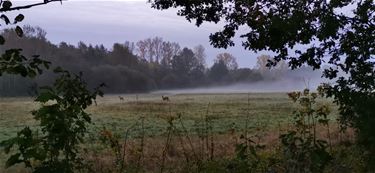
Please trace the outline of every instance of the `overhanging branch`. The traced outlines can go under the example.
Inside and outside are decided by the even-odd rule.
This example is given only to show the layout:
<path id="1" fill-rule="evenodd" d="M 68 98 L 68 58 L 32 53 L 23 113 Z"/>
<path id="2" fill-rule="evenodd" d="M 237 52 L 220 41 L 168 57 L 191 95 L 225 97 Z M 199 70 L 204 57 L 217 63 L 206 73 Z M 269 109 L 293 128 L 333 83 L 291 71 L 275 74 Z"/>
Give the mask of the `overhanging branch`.
<path id="1" fill-rule="evenodd" d="M 36 6 L 44 5 L 47 4 L 51 2 L 56 2 L 58 1 L 62 3 L 63 0 L 44 0 L 44 1 L 40 3 L 36 3 L 23 6 L 20 6 L 8 8 L 0 8 L 0 12 L 4 12 L 17 10 L 26 9 Z"/>

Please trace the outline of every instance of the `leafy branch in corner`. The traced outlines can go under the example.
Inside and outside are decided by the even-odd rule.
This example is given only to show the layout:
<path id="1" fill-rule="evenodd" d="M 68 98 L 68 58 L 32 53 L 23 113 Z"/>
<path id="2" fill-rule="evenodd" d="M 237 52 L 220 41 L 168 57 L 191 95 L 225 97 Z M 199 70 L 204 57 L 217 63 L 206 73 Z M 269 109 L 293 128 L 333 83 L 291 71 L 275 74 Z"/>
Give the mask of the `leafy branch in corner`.
<path id="1" fill-rule="evenodd" d="M 42 73 L 42 67 L 49 69 L 50 62 L 40 59 L 38 55 L 34 55 L 30 58 L 27 58 L 21 54 L 22 50 L 18 48 L 9 49 L 4 51 L 0 58 L 0 77 L 3 73 L 20 75 L 24 77 L 34 77 L 37 75 Z M 13 7 L 13 4 L 9 1 L 0 1 L 0 14 L 1 12 L 0 18 L 4 23 L 6 25 L 15 25 L 23 21 L 25 17 L 23 14 L 19 14 L 11 21 L 8 16 L 4 14 L 6 12 L 23 9 L 28 8 L 39 5 L 46 4 L 50 2 L 57 1 L 53 0 L 46 1 L 46 0 L 42 3 L 33 4 L 25 6 L 19 6 Z M 17 25 L 14 30 L 18 37 L 23 37 L 24 33 L 22 28 Z M 0 45 L 4 45 L 6 42 L 5 38 L 0 34 Z"/>
<path id="2" fill-rule="evenodd" d="M 12 7 L 12 3 L 9 1 L 1 1 L 0 3 L 2 6 L 2 8 L 0 8 L 0 12 L 4 12 L 18 10 L 26 9 L 36 6 L 45 5 L 52 2 L 57 2 L 57 1 L 62 3 L 62 0 L 43 0 L 43 2 L 30 4 L 28 5 Z"/>
<path id="3" fill-rule="evenodd" d="M 54 72 L 60 75 L 56 80 L 52 87 L 41 87 L 41 93 L 34 99 L 42 105 L 39 109 L 32 112 L 34 119 L 38 121 L 41 133 L 34 132 L 30 127 L 26 127 L 17 134 L 17 137 L 1 142 L 0 145 L 8 154 L 15 148 L 16 153 L 11 155 L 6 164 L 6 168 L 20 163 L 24 163 L 26 167 L 31 168 L 34 173 L 45 172 L 53 172 L 72 173 L 76 170 L 81 168 L 82 164 L 79 155 L 79 144 L 83 143 L 85 135 L 87 131 L 87 125 L 91 123 L 90 115 L 84 110 L 95 102 L 97 96 L 104 96 L 100 89 L 103 84 L 91 91 L 87 89 L 87 85 L 82 78 L 82 74 L 76 75 L 57 67 Z"/>

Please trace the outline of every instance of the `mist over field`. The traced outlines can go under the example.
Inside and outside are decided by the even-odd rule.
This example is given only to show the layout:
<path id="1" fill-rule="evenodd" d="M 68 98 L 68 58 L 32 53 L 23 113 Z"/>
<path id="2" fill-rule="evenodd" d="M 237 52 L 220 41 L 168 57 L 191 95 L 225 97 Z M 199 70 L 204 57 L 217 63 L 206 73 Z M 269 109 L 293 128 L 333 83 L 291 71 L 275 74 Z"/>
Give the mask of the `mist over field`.
<path id="1" fill-rule="evenodd" d="M 211 94 L 224 93 L 258 93 L 279 92 L 283 92 L 300 91 L 307 88 L 311 90 L 315 90 L 320 84 L 329 82 L 325 79 L 320 78 L 321 72 L 319 71 L 312 71 L 308 74 L 294 72 L 290 72 L 287 76 L 282 79 L 276 80 L 261 81 L 249 83 L 240 83 L 225 85 L 216 85 L 207 87 L 189 88 L 182 89 L 160 90 L 151 92 L 157 94 L 202 94 L 207 93 Z"/>
<path id="2" fill-rule="evenodd" d="M 4 30 L 3 34 L 7 40 L 5 48 L 20 47 L 26 55 L 32 56 L 36 52 L 47 61 L 51 62 L 53 67 L 59 66 L 77 74 L 81 72 L 89 88 L 94 88 L 103 83 L 107 86 L 103 89 L 105 94 L 158 93 L 236 93 L 259 92 L 282 92 L 300 90 L 306 88 L 315 89 L 321 82 L 322 70 L 314 70 L 310 67 L 303 65 L 299 68 L 294 70 L 290 69 L 287 61 L 280 61 L 271 68 L 267 67 L 268 62 L 272 60 L 272 55 L 261 54 L 248 58 L 256 60 L 256 66 L 241 67 L 237 57 L 228 52 L 219 53 L 215 56 L 213 65 L 209 65 L 208 60 L 210 55 L 206 53 L 205 46 L 197 45 L 193 47 L 183 47 L 177 42 L 172 42 L 159 37 L 147 38 L 135 42 L 115 43 L 110 50 L 101 45 L 93 45 L 80 42 L 77 46 L 62 42 L 58 44 L 53 44 L 45 37 L 48 32 L 39 27 L 24 26 L 24 37 L 18 38 L 13 30 Z M 0 95 L 8 97 L 19 96 L 30 96 L 41 86 L 49 85 L 57 77 L 51 71 L 47 71 L 43 74 L 33 79 L 18 76 L 6 75 L 0 77 Z"/>
<path id="3" fill-rule="evenodd" d="M 375 173 L 375 60 L 375 0 L 298 0 L 292 1 L 246 0 L 0 0 L 0 128 L 0 173 L 171 173 L 241 173 L 248 172 L 267 173 L 368 172 Z"/>
<path id="4" fill-rule="evenodd" d="M 253 83 L 244 83 L 234 84 L 223 86 L 202 87 L 200 88 L 183 89 L 161 90 L 153 92 L 154 93 L 178 94 L 196 94 L 213 93 L 211 94 L 218 93 L 253 93 L 276 92 L 281 92 L 300 91 L 306 88 L 306 85 L 301 79 L 301 81 L 295 80 L 296 81 L 287 79 L 282 81 L 265 81 Z M 310 87 L 307 87 L 313 90 L 321 83 L 318 81 L 314 81 L 312 84 L 310 81 Z"/>

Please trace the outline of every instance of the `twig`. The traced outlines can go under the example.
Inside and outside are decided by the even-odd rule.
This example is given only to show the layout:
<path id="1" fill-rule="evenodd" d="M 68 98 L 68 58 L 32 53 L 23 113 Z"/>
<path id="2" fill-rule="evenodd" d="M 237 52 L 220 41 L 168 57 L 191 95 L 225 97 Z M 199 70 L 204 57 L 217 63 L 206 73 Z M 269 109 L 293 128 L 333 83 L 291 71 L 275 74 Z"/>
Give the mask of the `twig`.
<path id="1" fill-rule="evenodd" d="M 188 141 L 193 153 L 194 156 L 198 161 L 199 159 L 197 155 L 195 149 L 194 151 L 194 146 L 193 146 L 191 138 L 189 136 L 188 131 L 182 121 L 181 117 L 180 116 L 179 121 L 180 123 L 182 128 L 183 128 L 185 135 Z"/>
<path id="2" fill-rule="evenodd" d="M 169 125 L 167 129 L 168 133 L 166 141 L 165 147 L 162 153 L 162 161 L 160 171 L 162 173 L 164 172 L 165 165 L 165 161 L 167 156 L 167 151 L 169 148 L 171 141 L 172 134 L 173 128 L 173 120 L 171 119 L 169 123 Z"/>
<path id="3" fill-rule="evenodd" d="M 126 166 L 126 155 L 127 143 L 129 134 L 131 129 L 132 129 L 136 126 L 138 125 L 139 121 L 136 122 L 126 130 L 124 142 L 123 147 L 123 152 L 122 156 L 121 169 L 122 171 Z"/>
<path id="4" fill-rule="evenodd" d="M 206 147 L 208 153 L 209 145 L 209 136 L 208 117 L 210 105 L 210 102 L 207 107 L 207 111 L 205 117 L 205 122 L 204 120 L 205 124 L 204 122 L 205 128 L 205 133 Z"/>
<path id="5" fill-rule="evenodd" d="M 189 165 L 190 162 L 189 157 L 189 156 L 186 151 L 187 151 L 184 144 L 184 140 L 182 135 L 179 131 L 176 126 L 173 126 L 173 130 L 175 134 L 179 137 L 180 144 L 182 148 L 183 152 L 184 155 L 187 163 Z"/>
<path id="6" fill-rule="evenodd" d="M 61 5 L 63 0 L 48 0 L 44 0 L 44 2 L 31 4 L 23 6 L 19 6 L 10 8 L 0 8 L 0 12 L 5 12 L 17 10 L 27 9 L 32 7 L 37 6 L 43 5 L 53 2 L 61 2 Z M 65 1 L 67 0 L 64 0 Z"/>
<path id="7" fill-rule="evenodd" d="M 247 116 L 245 122 L 245 139 L 249 138 L 248 137 L 248 126 L 250 114 L 250 93 L 248 93 L 247 98 Z M 248 140 L 246 140 L 246 144 L 249 145 L 248 142 Z"/>
<path id="8" fill-rule="evenodd" d="M 327 129 L 329 144 L 331 154 L 332 152 L 332 143 L 331 139 L 330 130 L 329 121 L 327 124 Z"/>
<path id="9" fill-rule="evenodd" d="M 141 145 L 141 149 L 140 153 L 141 151 L 140 155 L 138 159 L 137 168 L 136 172 L 138 173 L 141 163 L 140 165 L 141 161 L 143 166 L 144 158 L 144 148 L 145 144 L 144 143 L 145 137 L 144 122 L 144 117 L 141 117 L 141 126 L 142 130 Z"/>

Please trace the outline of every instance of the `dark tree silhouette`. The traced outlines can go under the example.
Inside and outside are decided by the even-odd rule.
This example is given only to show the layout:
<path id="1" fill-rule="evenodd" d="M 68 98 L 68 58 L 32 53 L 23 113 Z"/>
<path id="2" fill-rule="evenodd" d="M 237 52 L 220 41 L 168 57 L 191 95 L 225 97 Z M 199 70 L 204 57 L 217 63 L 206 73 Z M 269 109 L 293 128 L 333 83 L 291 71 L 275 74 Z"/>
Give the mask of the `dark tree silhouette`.
<path id="1" fill-rule="evenodd" d="M 215 62 L 215 63 L 211 68 L 209 72 L 209 76 L 211 80 L 216 81 L 222 81 L 222 79 L 228 75 L 229 71 L 228 67 L 227 66 L 223 60 L 219 60 Z"/>
<path id="2" fill-rule="evenodd" d="M 375 154 L 375 106 L 375 92 L 375 72 L 374 67 L 375 41 L 375 2 L 371 0 L 255 0 L 248 1 L 242 0 L 183 1 L 177 0 L 151 0 L 152 7 L 158 9 L 179 8 L 178 15 L 185 16 L 188 21 L 195 20 L 196 25 L 200 26 L 204 21 L 217 23 L 221 21 L 225 24 L 222 30 L 210 35 L 211 44 L 215 47 L 224 48 L 234 45 L 233 39 L 240 28 L 244 29 L 245 33 L 239 36 L 244 39 L 242 43 L 244 48 L 253 51 L 274 51 L 277 55 L 273 58 L 277 61 L 270 61 L 269 65 L 273 65 L 281 60 L 288 60 L 290 66 L 294 69 L 306 64 L 316 69 L 322 68 L 322 64 L 329 66 L 324 70 L 323 77 L 336 80 L 335 84 L 326 88 L 328 96 L 335 97 L 335 102 L 340 105 L 341 121 L 342 125 L 354 127 L 357 131 L 358 142 L 369 152 L 370 166 L 375 164 L 375 157 L 370 157 Z"/>

